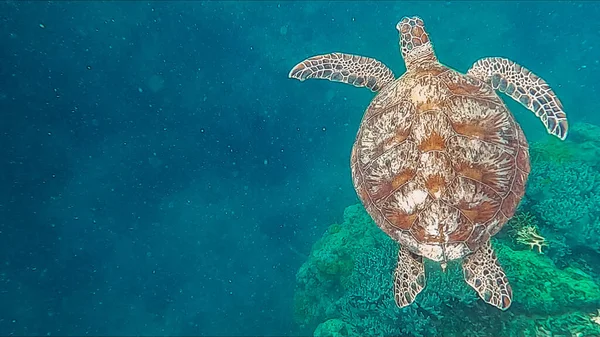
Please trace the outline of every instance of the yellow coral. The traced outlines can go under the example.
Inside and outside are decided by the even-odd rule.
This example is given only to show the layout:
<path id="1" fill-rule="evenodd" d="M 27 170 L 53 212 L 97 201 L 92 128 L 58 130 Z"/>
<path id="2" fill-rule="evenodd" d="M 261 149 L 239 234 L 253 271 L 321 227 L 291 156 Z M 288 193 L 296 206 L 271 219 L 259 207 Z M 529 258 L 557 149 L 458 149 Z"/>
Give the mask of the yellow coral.
<path id="1" fill-rule="evenodd" d="M 536 227 L 529 225 L 527 225 L 522 227 L 517 230 L 517 242 L 524 244 L 529 245 L 531 249 L 537 247 L 539 253 L 542 253 L 542 247 L 548 246 L 548 245 L 544 237 L 541 236 L 537 231 Z"/>
<path id="2" fill-rule="evenodd" d="M 589 319 L 593 322 L 599 325 L 600 325 L 600 309 L 598 309 L 598 313 L 595 315 L 591 315 L 593 316 Z"/>

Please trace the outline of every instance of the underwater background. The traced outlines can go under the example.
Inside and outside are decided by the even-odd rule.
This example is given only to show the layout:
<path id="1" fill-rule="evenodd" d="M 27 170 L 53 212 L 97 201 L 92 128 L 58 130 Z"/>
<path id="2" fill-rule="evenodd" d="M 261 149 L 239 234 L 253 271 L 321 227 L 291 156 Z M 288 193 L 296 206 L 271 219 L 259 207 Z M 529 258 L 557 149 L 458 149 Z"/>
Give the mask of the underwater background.
<path id="1" fill-rule="evenodd" d="M 6 1 L 0 2 L 0 272 L 0 335 L 307 335 L 330 336 L 372 335 L 451 336 L 600 336 L 600 149 L 600 35 L 600 2 L 485 2 L 451 1 L 418 2 L 318 1 L 185 2 Z M 308 56 L 338 51 L 373 57 L 388 65 L 398 76 L 404 72 L 395 25 L 403 16 L 422 16 L 441 62 L 464 72 L 481 57 L 500 56 L 512 59 L 543 77 L 560 97 L 572 128 L 565 143 L 552 138 L 533 114 L 503 95 L 531 144 L 532 174 L 519 212 L 493 241 L 513 287 L 516 303 L 503 313 L 475 297 L 453 265 L 445 275 L 432 264 L 428 285 L 415 304 L 402 311 L 393 305 L 391 281 L 396 245 L 370 221 L 353 190 L 349 164 L 350 152 L 363 112 L 374 95 L 368 90 L 326 81 L 299 81 L 288 79 L 289 69 Z"/>

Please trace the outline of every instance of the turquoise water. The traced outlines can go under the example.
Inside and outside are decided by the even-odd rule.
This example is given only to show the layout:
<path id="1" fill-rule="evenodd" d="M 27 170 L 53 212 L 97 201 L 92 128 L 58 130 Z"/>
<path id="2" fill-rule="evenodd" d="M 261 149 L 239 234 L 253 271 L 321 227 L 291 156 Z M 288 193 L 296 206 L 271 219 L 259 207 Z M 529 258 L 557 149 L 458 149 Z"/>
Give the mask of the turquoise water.
<path id="1" fill-rule="evenodd" d="M 422 16 L 441 62 L 464 72 L 480 57 L 497 56 L 511 58 L 544 78 L 560 97 L 571 123 L 600 124 L 598 95 L 600 72 L 599 32 L 600 2 L 341 2 L 25 2 L 7 1 L 0 3 L 0 74 L 1 150 L 0 198 L 0 335 L 312 335 L 320 324 L 337 316 L 352 327 L 336 331 L 341 334 L 386 334 L 378 308 L 363 314 L 378 322 L 366 327 L 350 322 L 346 315 L 314 309 L 317 299 L 303 304 L 310 317 L 298 319 L 298 294 L 309 285 L 312 292 L 345 298 L 348 286 L 296 275 L 319 247 L 313 245 L 331 232 L 330 224 L 344 224 L 344 208 L 358 203 L 349 170 L 350 151 L 364 111 L 374 94 L 365 89 L 324 81 L 300 82 L 286 78 L 292 66 L 309 56 L 337 51 L 378 58 L 399 75 L 406 71 L 398 50 L 396 24 L 403 16 Z M 533 169 L 542 172 L 530 181 L 536 202 L 524 203 L 523 210 L 537 217 L 539 230 L 550 242 L 542 264 L 576 268 L 591 288 L 600 284 L 600 249 L 587 237 L 595 237 L 600 203 L 586 202 L 586 210 L 575 204 L 596 190 L 581 180 L 598 174 L 594 137 L 581 131 L 566 152 L 580 156 L 569 161 L 573 174 L 561 176 L 566 164 L 552 164 L 557 154 L 547 150 Z M 513 101 L 506 100 L 530 142 L 545 142 L 550 137 L 534 115 Z M 562 305 L 583 316 L 588 324 L 600 302 L 592 290 L 568 297 Z M 484 331 L 487 323 L 478 314 L 500 320 L 531 315 L 530 307 L 517 305 L 500 316 L 494 311 L 473 311 L 472 320 Z M 412 321 L 455 323 L 458 318 L 446 314 L 446 321 L 421 307 Z M 577 227 L 574 222 L 552 220 L 567 216 L 559 209 L 582 210 L 587 228 Z M 391 332 L 409 335 L 437 335 L 444 331 L 411 330 Z M 536 319 L 549 320 L 558 314 L 550 309 L 536 314 Z M 562 186 L 577 180 L 576 187 L 551 190 L 543 186 Z M 556 297 L 542 299 L 539 306 L 555 301 Z M 539 281 L 530 287 L 550 287 Z M 561 206 L 568 195 L 574 201 Z M 532 274 L 553 278 L 550 273 Z M 582 334 L 593 335 L 589 327 Z"/>

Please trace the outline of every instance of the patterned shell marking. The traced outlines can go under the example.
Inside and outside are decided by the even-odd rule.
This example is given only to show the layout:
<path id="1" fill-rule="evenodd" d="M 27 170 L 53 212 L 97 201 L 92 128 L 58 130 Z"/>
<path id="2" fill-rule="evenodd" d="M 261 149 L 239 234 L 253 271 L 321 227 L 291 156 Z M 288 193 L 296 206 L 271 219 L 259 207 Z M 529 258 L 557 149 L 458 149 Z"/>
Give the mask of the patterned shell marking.
<path id="1" fill-rule="evenodd" d="M 492 88 L 480 81 L 438 64 L 430 68 L 410 71 L 383 90 L 373 99 L 364 116 L 352 151 L 351 164 L 354 185 L 362 202 L 377 224 L 390 236 L 414 253 L 436 261 L 447 261 L 464 257 L 477 249 L 501 228 L 513 214 L 523 193 L 530 168 L 527 142 L 521 129 Z"/>

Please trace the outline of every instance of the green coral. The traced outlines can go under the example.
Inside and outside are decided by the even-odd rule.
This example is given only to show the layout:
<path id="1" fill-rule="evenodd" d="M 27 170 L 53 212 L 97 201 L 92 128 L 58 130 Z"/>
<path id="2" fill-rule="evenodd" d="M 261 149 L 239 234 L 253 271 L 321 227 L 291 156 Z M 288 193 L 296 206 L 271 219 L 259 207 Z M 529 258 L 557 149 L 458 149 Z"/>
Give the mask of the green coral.
<path id="1" fill-rule="evenodd" d="M 572 161 L 574 157 L 574 145 L 570 142 L 562 141 L 554 137 L 549 137 L 544 140 L 534 143 L 530 145 L 530 155 L 531 161 L 534 165 L 540 161 L 552 161 L 558 163 Z"/>
<path id="2" fill-rule="evenodd" d="M 464 281 L 459 262 L 450 263 L 444 274 L 436 263 L 426 263 L 427 277 L 427 286 L 413 304 L 406 308 L 400 309 L 396 307 L 392 294 L 392 274 L 395 267 L 398 245 L 376 226 L 361 205 L 347 207 L 344 213 L 344 222 L 340 225 L 333 225 L 314 247 L 307 262 L 302 266 L 297 276 L 296 309 L 299 322 L 312 329 L 315 335 L 326 335 L 324 331 L 338 331 L 339 335 L 369 336 L 392 335 L 423 336 L 439 335 L 454 336 L 504 335 L 508 336 L 535 335 L 539 331 L 546 329 L 563 329 L 564 322 L 593 313 L 596 307 L 600 307 L 600 289 L 590 276 L 575 268 L 559 269 L 550 258 L 527 249 L 518 250 L 493 240 L 500 261 L 506 270 L 514 292 L 514 302 L 509 311 L 503 312 L 485 303 L 476 294 Z M 323 263 L 323 257 L 328 258 L 336 256 L 351 260 L 352 269 L 342 268 L 320 268 L 315 266 Z M 571 328 L 586 331 L 596 328 L 589 320 Z M 331 274 L 331 270 L 337 270 L 339 274 Z M 318 325 L 327 321 L 329 325 Z"/>
<path id="3" fill-rule="evenodd" d="M 540 162 L 551 162 L 556 163 L 575 162 L 584 163 L 590 166 L 596 167 L 600 166 L 600 127 L 589 123 L 573 123 L 570 127 L 569 134 L 566 140 L 562 141 L 555 137 L 548 137 L 541 141 L 530 144 L 530 153 L 531 161 L 534 166 Z"/>
<path id="4" fill-rule="evenodd" d="M 548 239 L 550 249 L 549 253 L 558 261 L 562 260 L 564 264 L 576 262 L 572 257 L 589 256 L 594 260 L 591 265 L 598 266 L 600 261 L 600 135 L 598 127 L 587 124 L 574 124 L 569 139 L 572 149 L 572 159 L 566 162 L 558 163 L 547 157 L 532 166 L 527 189 L 527 198 L 528 210 L 534 214 L 540 221 L 540 230 L 543 236 Z M 596 272 L 600 273 L 600 268 L 596 268 Z"/>
<path id="5" fill-rule="evenodd" d="M 295 296 L 295 318 L 302 325 L 316 325 L 315 317 L 323 317 L 328 312 L 335 311 L 335 301 L 344 290 L 344 285 L 350 284 L 347 279 L 353 275 L 354 263 L 358 255 L 369 250 L 377 242 L 388 238 L 377 228 L 367 227 L 359 225 L 371 221 L 366 212 L 360 212 L 360 207 L 347 207 L 344 216 L 345 220 L 342 225 L 336 224 L 329 227 L 327 233 L 314 244 L 310 255 L 306 263 L 301 266 L 296 276 L 298 286 Z"/>
<path id="6" fill-rule="evenodd" d="M 538 223 L 537 230 L 546 240 L 548 247 L 543 250 L 559 266 L 577 265 L 581 269 L 591 274 L 596 280 L 600 280 L 600 127 L 592 124 L 582 123 L 572 123 L 566 141 L 561 142 L 551 137 L 544 141 L 531 144 L 532 170 L 530 174 L 525 197 L 521 204 L 521 208 L 534 216 Z M 510 242 L 506 241 L 509 245 L 513 246 Z"/>
<path id="7" fill-rule="evenodd" d="M 322 323 L 315 329 L 314 336 L 317 337 L 341 337 L 356 336 L 356 333 L 351 325 L 339 319 L 331 319 Z"/>
<path id="8" fill-rule="evenodd" d="M 526 250 L 514 250 L 504 245 L 495 245 L 497 254 L 503 265 L 513 289 L 516 311 L 537 315 L 558 315 L 573 311 L 583 310 L 593 312 L 600 304 L 600 288 L 589 275 L 577 269 L 569 267 L 564 269 L 557 268 L 551 259 L 534 251 Z"/>

